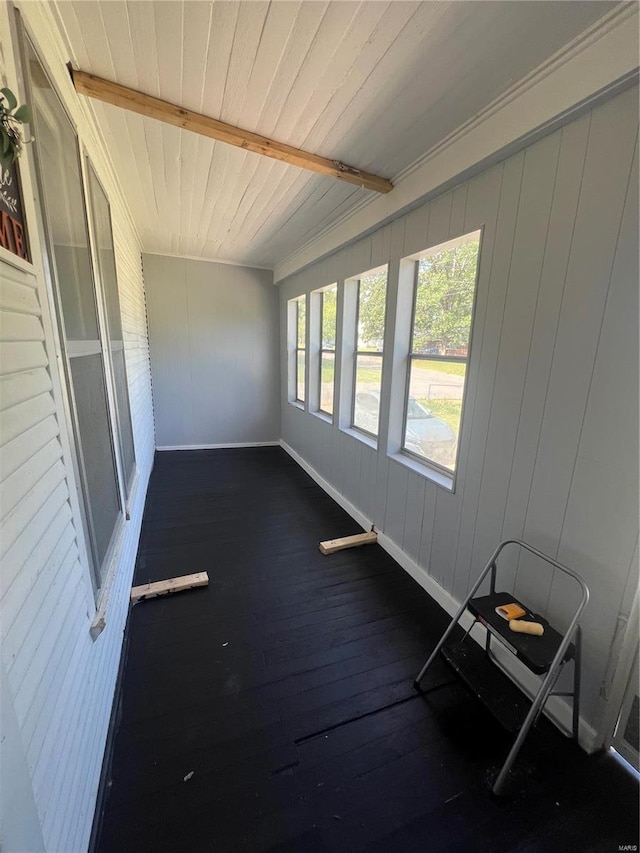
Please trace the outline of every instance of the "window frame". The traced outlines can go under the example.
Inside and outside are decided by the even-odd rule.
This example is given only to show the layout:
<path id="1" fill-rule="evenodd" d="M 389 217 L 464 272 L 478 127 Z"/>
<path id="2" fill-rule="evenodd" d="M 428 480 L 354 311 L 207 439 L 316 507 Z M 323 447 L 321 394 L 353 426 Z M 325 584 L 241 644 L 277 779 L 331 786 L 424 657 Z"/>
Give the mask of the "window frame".
<path id="1" fill-rule="evenodd" d="M 384 364 L 384 338 L 386 334 L 389 268 L 388 264 L 384 264 L 362 273 L 352 279 L 356 283 L 355 304 L 355 327 L 352 372 L 352 387 L 349 428 L 367 437 L 377 444 L 379 440 L 380 424 L 382 412 L 382 402 L 381 387 L 378 416 L 378 430 L 377 434 L 355 424 L 355 408 L 357 392 L 357 369 L 359 356 L 372 356 L 380 359 L 381 386 L 382 386 L 382 375 Z M 384 269 L 386 275 L 385 290 L 385 306 L 383 332 L 383 350 L 369 351 L 359 350 L 359 333 L 361 280 Z"/>
<path id="2" fill-rule="evenodd" d="M 86 214 L 89 227 L 89 238 L 94 278 L 94 287 L 99 308 L 101 328 L 108 354 L 111 387 L 110 412 L 115 454 L 120 482 L 121 502 L 128 520 L 130 516 L 130 509 L 129 505 L 133 492 L 137 474 L 137 462 L 127 367 L 121 306 L 119 296 L 119 282 L 117 270 L 113 221 L 109 196 L 88 154 L 85 149 L 84 158 L 85 171 L 83 174 Z M 116 385 L 116 374 L 112 356 L 113 348 L 106 289 L 100 260 L 96 222 L 97 218 L 96 207 L 97 200 L 92 187 L 92 179 L 103 194 L 106 201 L 110 243 L 113 250 L 114 260 L 115 285 L 121 326 L 125 390 L 128 401 L 128 426 L 130 430 L 133 455 L 133 466 L 128 478 L 125 463 L 121 429 L 124 416 L 120 410 Z"/>
<path id="3" fill-rule="evenodd" d="M 335 411 L 335 386 L 337 355 L 336 348 L 337 326 L 337 313 L 334 329 L 334 343 L 333 347 L 324 347 L 324 314 L 325 294 L 329 291 L 335 291 L 336 305 L 337 312 L 338 286 L 336 282 L 318 290 L 319 302 L 320 334 L 318 352 L 318 412 L 330 419 L 333 420 Z M 322 408 L 322 379 L 323 357 L 325 353 L 332 354 L 334 361 L 334 371 L 332 385 L 332 411 L 330 412 Z"/>
<path id="4" fill-rule="evenodd" d="M 29 146 L 34 178 L 34 192 L 39 246 L 50 302 L 64 416 L 69 436 L 69 451 L 77 498 L 71 503 L 77 509 L 82 536 L 78 536 L 80 553 L 86 556 L 94 602 L 97 608 L 110 582 L 111 568 L 119 548 L 127 511 L 120 476 L 118 455 L 116 449 L 116 427 L 111 385 L 112 381 L 112 367 L 102 303 L 102 291 L 96 271 L 94 256 L 95 247 L 85 168 L 86 150 L 75 122 L 70 114 L 34 39 L 17 13 L 16 18 L 19 40 L 19 51 L 25 88 L 29 103 L 34 104 L 31 76 L 27 71 L 29 52 L 34 56 L 56 100 L 56 107 L 74 135 L 74 157 L 76 161 L 82 209 L 81 213 L 86 235 L 88 266 L 96 324 L 98 351 L 102 358 L 101 377 L 105 398 L 106 423 L 113 466 L 118 512 L 101 561 L 99 557 L 97 539 L 92 517 L 90 491 L 85 466 L 70 360 L 83 354 L 82 341 L 70 346 L 67 338 L 50 211 L 47 205 L 42 162 L 37 145 Z"/>
<path id="5" fill-rule="evenodd" d="M 293 397 L 292 402 L 302 408 L 306 407 L 306 400 L 308 393 L 306 376 L 307 372 L 307 337 L 308 315 L 307 295 L 306 293 L 296 297 L 291 301 L 295 304 L 294 343 L 293 354 L 294 374 Z M 298 396 L 299 387 L 298 376 L 299 354 L 304 352 L 304 365 L 305 365 L 303 382 L 304 386 L 304 395 L 302 398 Z M 300 305 L 303 301 L 305 305 L 305 314 L 304 345 L 300 347 Z"/>
<path id="6" fill-rule="evenodd" d="M 453 488 L 457 474 L 464 424 L 465 408 L 474 329 L 482 246 L 484 229 L 479 228 L 412 254 L 402 260 L 414 262 L 411 320 L 409 330 L 409 342 L 406 360 L 406 372 L 400 447 L 400 453 L 428 469 L 450 480 Z M 467 352 L 467 356 L 452 356 L 433 354 L 415 353 L 413 350 L 418 289 L 419 265 L 421 259 L 471 241 L 476 234 L 478 244 Z M 457 439 L 454 466 L 450 468 L 428 457 L 419 454 L 405 447 L 411 380 L 411 369 L 414 361 L 435 361 L 466 364 L 466 369 L 463 384 L 460 423 Z"/>

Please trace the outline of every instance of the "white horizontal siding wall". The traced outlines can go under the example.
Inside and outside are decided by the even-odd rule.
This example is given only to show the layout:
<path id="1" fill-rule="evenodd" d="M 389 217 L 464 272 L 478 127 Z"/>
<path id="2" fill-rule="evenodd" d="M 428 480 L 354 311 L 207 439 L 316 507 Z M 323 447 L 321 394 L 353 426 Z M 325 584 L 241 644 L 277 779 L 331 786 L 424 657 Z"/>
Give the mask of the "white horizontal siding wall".
<path id="1" fill-rule="evenodd" d="M 637 87 L 602 104 L 542 140 L 374 233 L 285 280 L 281 286 L 282 438 L 331 488 L 388 537 L 404 559 L 421 568 L 451 600 L 461 600 L 500 539 L 521 537 L 580 572 L 593 594 L 585 619 L 583 717 L 597 731 L 602 717 L 618 616 L 628 613 L 637 570 L 638 502 L 638 364 Z M 456 489 L 452 494 L 394 459 L 287 402 L 286 300 L 390 261 L 388 326 L 393 324 L 400 258 L 484 226 L 475 324 Z M 521 597 L 562 625 L 572 595 L 561 579 L 522 564 L 509 575 Z M 392 381 L 405 385 L 401 358 L 391 374 L 392 333 L 387 329 L 381 429 L 384 438 Z"/>
<path id="2" fill-rule="evenodd" d="M 18 268 L 0 259 L 0 556 L 3 562 L 0 583 L 0 628 L 2 641 L 3 717 L 9 720 L 10 742 L 0 744 L 3 778 L 16 768 L 17 778 L 30 786 L 23 814 L 2 803 L 0 838 L 6 850 L 30 849 L 40 839 L 45 850 L 73 853 L 87 849 L 114 690 L 147 484 L 153 460 L 154 436 L 145 299 L 140 245 L 121 192 L 113 178 L 110 163 L 70 87 L 65 65 L 66 49 L 57 39 L 47 6 L 26 3 L 21 11 L 39 52 L 51 72 L 110 199 L 111 206 L 138 477 L 131 505 L 131 520 L 124 525 L 105 609 L 106 627 L 94 642 L 89 633 L 96 611 L 82 536 L 68 427 L 63 408 L 61 380 L 57 365 L 53 312 L 41 258 L 33 198 L 33 176 L 26 156 L 21 161 L 34 266 Z M 11 88 L 18 89 L 17 46 L 13 37 L 9 8 L 0 7 L 1 71 Z"/>

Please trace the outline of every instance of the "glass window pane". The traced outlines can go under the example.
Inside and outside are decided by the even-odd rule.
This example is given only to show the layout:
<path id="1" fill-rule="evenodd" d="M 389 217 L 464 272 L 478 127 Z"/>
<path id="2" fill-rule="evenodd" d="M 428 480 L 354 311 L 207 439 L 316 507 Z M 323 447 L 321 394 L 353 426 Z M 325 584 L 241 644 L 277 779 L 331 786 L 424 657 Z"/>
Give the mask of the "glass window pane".
<path id="1" fill-rule="evenodd" d="M 304 297 L 297 301 L 297 346 L 304 349 L 306 346 L 306 300 Z"/>
<path id="2" fill-rule="evenodd" d="M 298 350 L 297 355 L 297 382 L 296 399 L 302 402 L 305 400 L 305 369 L 306 355 L 305 351 Z"/>
<path id="3" fill-rule="evenodd" d="M 33 119 L 32 127 L 43 189 L 43 203 L 51 239 L 50 254 L 58 293 L 57 308 L 66 339 L 65 344 L 71 367 L 66 376 L 72 405 L 78 461 L 82 472 L 83 495 L 94 565 L 95 584 L 99 587 L 104 558 L 120 511 L 111 429 L 105 387 L 102 345 L 99 336 L 95 293 L 90 256 L 77 141 L 74 131 L 31 46 L 27 44 Z"/>
<path id="4" fill-rule="evenodd" d="M 386 307 L 387 273 L 386 268 L 378 273 L 362 276 L 359 281 L 358 300 L 358 336 L 357 349 L 361 351 L 368 350 L 382 352 L 384 335 Z"/>
<path id="5" fill-rule="evenodd" d="M 455 467 L 466 373 L 466 363 L 411 359 L 409 394 L 404 441 L 403 445 L 405 449 L 452 471 Z"/>
<path id="6" fill-rule="evenodd" d="M 103 379 L 103 363 L 101 353 L 72 359 L 70 363 L 75 403 L 82 446 L 91 517 L 98 562 L 102 565 L 120 510 L 118 496 L 115 486 L 115 472 L 112 477 L 113 459 L 108 423 L 105 417 L 107 403 Z"/>
<path id="7" fill-rule="evenodd" d="M 118 411 L 117 413 L 123 469 L 125 473 L 127 495 L 128 494 L 135 469 L 135 453 L 132 430 L 124 348 L 122 345 L 117 349 L 111 341 L 112 364 L 113 368 Z"/>
<path id="8" fill-rule="evenodd" d="M 60 297 L 65 335 L 71 346 L 77 341 L 93 341 L 98 347 L 98 331 L 88 245 L 66 245 L 59 220 L 53 231 L 55 263 L 58 274 Z M 57 215 L 66 215 L 66 211 L 60 210 L 61 202 L 55 198 L 53 205 Z M 44 166 L 49 176 L 55 167 L 45 158 Z M 47 198 L 55 191 L 50 188 Z M 48 183 L 45 177 L 45 192 Z"/>
<path id="9" fill-rule="evenodd" d="M 355 393 L 353 425 L 358 428 L 375 436 L 378 436 L 382 369 L 382 357 L 371 355 L 356 355 Z"/>
<path id="10" fill-rule="evenodd" d="M 109 203 L 92 167 L 88 167 L 94 229 L 95 248 L 106 309 L 107 322 L 116 396 L 118 432 L 122 466 L 124 471 L 127 494 L 130 487 L 135 468 L 135 459 L 123 340 L 122 326 Z"/>
<path id="11" fill-rule="evenodd" d="M 122 342 L 123 338 L 114 249 L 112 236 L 110 211 L 109 202 L 91 165 L 88 170 L 95 243 L 95 249 L 97 257 L 100 276 L 107 312 L 107 318 L 110 336 L 113 340 Z"/>
<path id="12" fill-rule="evenodd" d="M 322 332 L 321 336 L 322 340 L 321 345 L 321 349 L 335 349 L 336 327 L 337 289 L 338 288 L 334 287 L 322 292 Z"/>
<path id="13" fill-rule="evenodd" d="M 475 288 L 479 243 L 479 234 L 475 233 L 467 240 L 453 247 L 431 253 L 418 260 L 418 267 L 412 349 L 414 353 L 466 356 L 468 352 Z"/>
<path id="14" fill-rule="evenodd" d="M 69 342 L 98 340 L 98 329 L 86 223 L 76 136 L 46 78 L 41 73 L 32 82 L 34 101 L 34 123 L 37 130 L 37 145 L 57 272 L 65 335 Z"/>
<path id="15" fill-rule="evenodd" d="M 322 353 L 321 362 L 320 404 L 320 409 L 325 412 L 332 415 L 333 411 L 334 380 L 335 370 L 335 353 Z"/>

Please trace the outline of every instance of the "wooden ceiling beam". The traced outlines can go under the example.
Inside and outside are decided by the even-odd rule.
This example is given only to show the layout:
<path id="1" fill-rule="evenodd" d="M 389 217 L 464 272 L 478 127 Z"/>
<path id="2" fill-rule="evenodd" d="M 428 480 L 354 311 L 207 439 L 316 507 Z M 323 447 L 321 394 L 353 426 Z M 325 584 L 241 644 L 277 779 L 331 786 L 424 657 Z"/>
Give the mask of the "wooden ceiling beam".
<path id="1" fill-rule="evenodd" d="M 334 160 L 324 158 L 206 116 L 80 70 L 70 69 L 74 87 L 78 93 L 128 110 L 244 149 L 271 158 L 382 193 L 389 193 L 394 185 L 388 180 Z"/>

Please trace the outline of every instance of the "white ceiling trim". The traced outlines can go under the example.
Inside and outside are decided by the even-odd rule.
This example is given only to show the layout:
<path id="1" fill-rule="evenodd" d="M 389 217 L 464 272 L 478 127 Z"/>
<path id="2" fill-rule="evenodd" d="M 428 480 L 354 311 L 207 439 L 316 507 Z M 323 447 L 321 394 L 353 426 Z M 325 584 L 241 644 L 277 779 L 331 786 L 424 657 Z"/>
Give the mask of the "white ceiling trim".
<path id="1" fill-rule="evenodd" d="M 551 56 L 528 74 L 516 82 L 482 110 L 421 156 L 395 177 L 398 180 L 403 180 L 416 172 L 438 152 L 446 149 L 455 141 L 533 88 L 547 76 L 555 72 L 630 17 L 637 16 L 638 8 L 637 4 L 620 3 L 614 7 L 610 13 L 600 19 L 580 34 L 574 40 Z"/>
<path id="2" fill-rule="evenodd" d="M 261 266 L 253 264 L 219 258 L 211 258 L 199 256 L 165 252 L 155 252 L 144 250 L 143 255 L 154 255 L 164 257 L 170 257 L 196 261 L 206 263 L 213 263 L 236 266 L 252 269 L 264 270 L 272 272 L 272 267 L 266 266 Z"/>
<path id="3" fill-rule="evenodd" d="M 395 190 L 387 196 L 366 199 L 274 267 L 274 284 L 399 215 L 458 176 L 555 120 L 638 69 L 638 39 L 639 15 L 637 3 L 621 3 L 602 19 L 504 93 L 476 116 L 394 178 Z"/>

